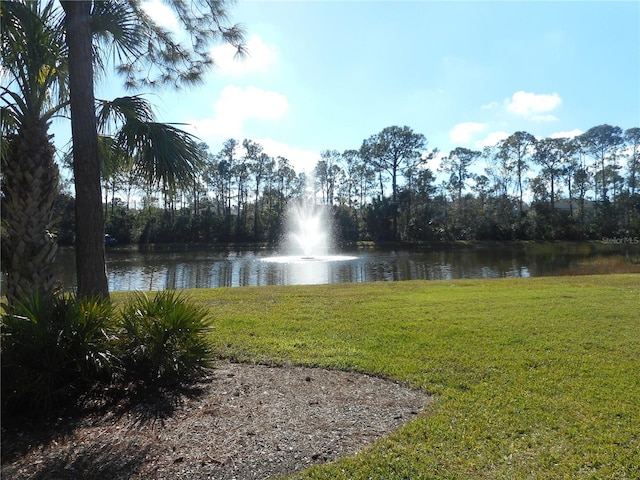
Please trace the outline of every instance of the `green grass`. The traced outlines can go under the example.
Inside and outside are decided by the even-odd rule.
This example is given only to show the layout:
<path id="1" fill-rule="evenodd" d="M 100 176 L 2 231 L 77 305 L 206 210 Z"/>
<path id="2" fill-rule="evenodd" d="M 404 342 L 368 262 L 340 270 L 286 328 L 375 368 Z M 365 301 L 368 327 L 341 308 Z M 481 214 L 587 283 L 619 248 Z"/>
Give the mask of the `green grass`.
<path id="1" fill-rule="evenodd" d="M 316 286 L 234 288 L 189 291 L 195 302 L 209 308 L 214 318 L 214 347 L 221 356 L 241 361 L 275 364 L 300 364 L 366 372 L 398 380 L 437 395 L 436 401 L 422 414 L 395 433 L 357 455 L 307 470 L 292 477 L 302 479 L 507 479 L 576 478 L 605 479 L 640 478 L 640 278 L 638 274 L 493 280 L 424 281 Z"/>

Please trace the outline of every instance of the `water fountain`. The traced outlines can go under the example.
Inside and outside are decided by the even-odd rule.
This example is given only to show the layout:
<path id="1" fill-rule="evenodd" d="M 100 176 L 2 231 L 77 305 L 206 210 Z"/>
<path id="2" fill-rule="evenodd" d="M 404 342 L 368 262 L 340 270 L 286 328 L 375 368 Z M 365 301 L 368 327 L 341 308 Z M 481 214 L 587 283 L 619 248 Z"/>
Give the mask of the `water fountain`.
<path id="1" fill-rule="evenodd" d="M 280 248 L 284 255 L 263 258 L 263 261 L 283 263 L 305 263 L 334 262 L 354 259 L 356 257 L 332 253 L 330 221 L 326 207 L 316 204 L 311 199 L 307 199 L 290 206 L 287 217 L 286 232 Z"/>
<path id="2" fill-rule="evenodd" d="M 288 217 L 287 232 L 284 244 L 284 250 L 293 255 L 298 255 L 303 260 L 315 260 L 328 255 L 331 236 L 329 235 L 330 225 L 326 218 L 325 209 L 321 206 L 317 206 L 310 202 L 302 202 L 291 207 Z"/>

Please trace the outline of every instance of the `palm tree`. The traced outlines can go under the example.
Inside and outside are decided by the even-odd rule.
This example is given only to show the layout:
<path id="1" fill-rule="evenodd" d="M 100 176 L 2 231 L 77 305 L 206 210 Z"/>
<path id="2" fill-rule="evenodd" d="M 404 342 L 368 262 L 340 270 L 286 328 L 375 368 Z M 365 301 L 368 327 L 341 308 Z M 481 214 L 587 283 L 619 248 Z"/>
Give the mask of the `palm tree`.
<path id="1" fill-rule="evenodd" d="M 52 206 L 58 192 L 59 171 L 54 160 L 55 149 L 52 144 L 49 129 L 51 119 L 66 107 L 68 70 L 66 65 L 67 51 L 64 39 L 63 18 L 50 1 L 43 5 L 39 2 L 2 2 L 0 6 L 2 67 L 6 71 L 8 82 L 1 87 L 3 145 L 1 158 L 3 206 L 2 243 L 2 268 L 6 275 L 6 295 L 10 306 L 19 298 L 36 291 L 43 293 L 52 291 L 54 282 L 52 264 L 56 250 L 55 239 L 48 231 L 52 213 Z"/>
<path id="2" fill-rule="evenodd" d="M 97 132 L 93 88 L 94 76 L 92 59 L 96 57 L 98 66 L 104 66 L 102 58 L 112 58 L 117 62 L 116 71 L 125 76 L 125 85 L 131 87 L 142 85 L 188 85 L 200 82 L 205 72 L 213 63 L 208 48 L 211 42 L 222 40 L 236 46 L 240 55 L 243 51 L 243 30 L 236 26 L 226 27 L 228 0 L 211 1 L 205 0 L 186 2 L 177 0 L 169 2 L 192 43 L 187 48 L 175 41 L 173 34 L 157 25 L 145 14 L 137 0 L 75 1 L 60 1 L 66 15 L 67 39 L 69 50 L 70 88 L 74 168 L 76 192 L 76 256 L 79 296 L 99 295 L 107 298 L 109 293 L 106 278 L 103 238 L 104 220 L 102 216 Z M 167 136 L 184 137 L 175 128 L 162 129 Z M 147 125 L 147 135 L 151 136 L 157 133 L 158 125 Z M 172 147 L 166 145 L 168 152 Z"/>
<path id="3" fill-rule="evenodd" d="M 127 86 L 162 84 L 192 84 L 201 80 L 203 73 L 212 63 L 207 46 L 211 41 L 222 40 L 237 46 L 239 54 L 243 51 L 241 28 L 222 25 L 226 19 L 225 1 L 213 2 L 205 0 L 187 5 L 177 0 L 171 3 L 193 43 L 189 50 L 174 41 L 172 35 L 152 22 L 136 1 L 61 1 L 62 11 L 50 1 L 41 8 L 39 2 L 2 2 L 2 64 L 11 79 L 9 85 L 2 87 L 2 130 L 3 213 L 6 219 L 3 229 L 3 268 L 7 273 L 11 299 L 26 289 L 50 289 L 53 281 L 50 266 L 56 246 L 46 233 L 59 174 L 53 158 L 54 150 L 48 135 L 49 121 L 60 109 L 69 105 L 71 109 L 73 145 L 73 164 L 76 193 L 76 261 L 79 296 L 109 296 L 105 270 L 104 231 L 100 177 L 101 162 L 93 88 L 95 63 L 98 72 L 106 68 L 103 58 L 115 58 L 117 71 L 125 75 Z M 188 167 L 196 165 L 200 158 L 200 152 L 191 136 L 171 125 L 157 123 L 140 109 L 141 116 L 129 115 L 123 123 L 116 144 L 126 155 L 135 155 L 141 170 L 149 180 L 156 179 L 167 192 L 191 180 Z M 55 97 L 58 103 L 47 103 Z"/>
<path id="4" fill-rule="evenodd" d="M 110 147 L 108 158 L 112 159 L 130 160 L 132 168 L 147 185 L 161 186 L 163 191 L 169 194 L 181 188 L 189 188 L 193 183 L 196 174 L 203 166 L 203 152 L 200 147 L 198 139 L 171 124 L 156 122 L 150 103 L 140 96 L 127 96 L 108 101 L 100 101 L 97 110 L 98 128 L 100 132 L 109 136 L 110 141 L 103 143 Z"/>

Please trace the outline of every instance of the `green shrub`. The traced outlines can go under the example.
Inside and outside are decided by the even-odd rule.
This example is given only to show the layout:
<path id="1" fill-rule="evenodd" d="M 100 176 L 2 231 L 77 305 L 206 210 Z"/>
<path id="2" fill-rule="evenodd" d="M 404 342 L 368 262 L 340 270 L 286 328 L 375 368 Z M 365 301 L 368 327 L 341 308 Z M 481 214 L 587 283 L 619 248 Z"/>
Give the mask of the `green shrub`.
<path id="1" fill-rule="evenodd" d="M 150 385 L 174 383 L 195 379 L 211 366 L 212 358 L 208 336 L 211 326 L 206 309 L 196 307 L 183 296 L 173 291 L 160 292 L 151 299 L 140 292 L 122 307 L 121 315 L 117 315 L 107 299 L 78 299 L 72 295 L 35 295 L 22 299 L 9 312 L 2 315 L 1 357 L 2 373 L 2 410 L 20 410 L 33 415 L 49 415 L 58 407 L 69 404 L 95 387 L 101 388 L 116 381 L 142 381 Z"/>
<path id="2" fill-rule="evenodd" d="M 152 299 L 143 293 L 136 293 L 135 298 L 124 306 L 122 312 L 122 327 L 123 357 L 127 374 L 134 380 L 142 380 L 154 383 L 168 383 L 193 379 L 202 374 L 211 366 L 212 359 L 210 342 L 208 338 L 212 324 L 207 315 L 207 310 L 196 306 L 188 301 L 187 297 L 174 291 L 160 291 Z"/>
<path id="3" fill-rule="evenodd" d="M 2 316 L 2 401 L 4 406 L 27 408 L 34 412 L 46 414 L 56 407 L 84 392 L 96 382 L 108 382 L 119 364 L 114 352 L 113 334 L 115 330 L 115 321 L 110 303 L 102 299 L 77 299 L 73 296 L 63 296 L 35 294 L 25 298 Z"/>

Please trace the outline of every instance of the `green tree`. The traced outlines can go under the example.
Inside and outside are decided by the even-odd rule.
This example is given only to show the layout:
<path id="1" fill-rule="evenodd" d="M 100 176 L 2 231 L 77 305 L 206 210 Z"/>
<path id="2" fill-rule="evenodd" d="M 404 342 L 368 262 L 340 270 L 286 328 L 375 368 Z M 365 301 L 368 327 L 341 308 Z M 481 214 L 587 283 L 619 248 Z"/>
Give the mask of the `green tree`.
<path id="1" fill-rule="evenodd" d="M 64 40 L 63 18 L 50 2 L 16 2 L 2 1 L 0 5 L 1 64 L 6 76 L 1 88 L 2 110 L 2 148 L 1 159 L 2 181 L 2 268 L 6 275 L 7 288 L 6 293 L 9 304 L 13 305 L 18 298 L 28 296 L 35 291 L 46 293 L 52 290 L 54 281 L 52 265 L 56 250 L 56 242 L 48 231 L 58 190 L 59 174 L 54 158 L 55 151 L 49 132 L 50 122 L 67 104 L 67 49 Z"/>
<path id="2" fill-rule="evenodd" d="M 269 167 L 270 157 L 264 153 L 261 145 L 249 139 L 245 139 L 242 143 L 245 152 L 243 157 L 249 173 L 253 174 L 254 184 L 254 217 L 253 234 L 256 241 L 261 234 L 260 209 L 260 192 L 262 183 L 265 179 L 268 173 Z"/>
<path id="3" fill-rule="evenodd" d="M 108 221 L 110 215 L 113 216 L 115 196 L 117 191 L 125 189 L 125 185 L 129 179 L 127 173 L 132 167 L 132 159 L 118 149 L 114 143 L 114 139 L 110 136 L 100 135 L 98 140 L 101 164 L 101 174 L 103 183 L 104 201 L 104 211 L 105 221 Z M 109 192 L 111 195 L 111 209 L 109 212 Z"/>
<path id="4" fill-rule="evenodd" d="M 277 189 L 281 197 L 281 203 L 280 207 L 284 207 L 284 204 L 290 197 L 294 193 L 297 176 L 295 171 L 290 164 L 289 160 L 280 156 L 277 159 L 277 167 L 275 172 Z"/>
<path id="5" fill-rule="evenodd" d="M 564 156 L 565 160 L 563 166 L 562 164 L 561 172 L 566 184 L 569 203 L 570 215 L 573 219 L 574 215 L 574 191 L 573 178 L 580 165 L 577 158 L 577 153 L 579 153 L 579 145 L 575 138 L 566 139 L 565 145 Z"/>
<path id="6" fill-rule="evenodd" d="M 580 218 L 580 223 L 584 229 L 586 218 L 586 204 L 587 192 L 591 186 L 591 177 L 588 170 L 584 165 L 580 164 L 573 174 L 573 185 L 578 198 L 578 202 Z"/>
<path id="7" fill-rule="evenodd" d="M 236 209 L 236 218 L 235 233 L 239 241 L 246 240 L 247 232 L 248 201 L 250 172 L 247 164 L 243 162 L 237 162 L 232 171 L 234 178 L 234 182 L 237 188 L 236 195 L 237 202 Z"/>
<path id="8" fill-rule="evenodd" d="M 358 191 L 357 184 L 357 167 L 360 162 L 359 153 L 357 150 L 346 150 L 341 154 L 340 161 L 344 174 L 344 180 L 340 186 L 339 193 L 340 203 L 347 206 L 349 210 L 355 213 L 355 207 L 357 203 L 356 196 Z"/>
<path id="9" fill-rule="evenodd" d="M 202 81 L 203 75 L 213 63 L 208 48 L 211 43 L 221 40 L 232 44 L 242 53 L 243 31 L 236 26 L 225 26 L 228 16 L 226 1 L 209 2 L 204 0 L 191 2 L 174 1 L 168 2 L 187 34 L 183 36 L 191 42 L 186 48 L 175 40 L 175 35 L 155 24 L 136 1 L 60 1 L 66 15 L 67 41 L 69 52 L 70 89 L 77 227 L 76 236 L 76 255 L 79 297 L 95 295 L 107 297 L 109 292 L 106 279 L 103 230 L 105 221 L 102 216 L 98 146 L 94 99 L 94 53 L 98 65 L 106 65 L 106 58 L 116 62 L 115 70 L 123 75 L 127 86 L 191 85 Z"/>
<path id="10" fill-rule="evenodd" d="M 492 146 L 488 146 L 483 149 L 482 157 L 486 162 L 485 173 L 490 180 L 491 186 L 490 191 L 496 196 L 507 197 L 511 181 L 510 172 L 506 161 L 500 144 Z"/>
<path id="11" fill-rule="evenodd" d="M 481 152 L 461 147 L 457 147 L 447 156 L 442 159 L 440 170 L 449 174 L 452 189 L 456 191 L 457 202 L 461 200 L 463 191 L 466 185 L 466 181 L 472 178 L 472 174 L 469 169 L 472 165 L 480 156 Z"/>
<path id="12" fill-rule="evenodd" d="M 254 218 L 254 235 L 258 241 L 264 239 L 264 226 L 263 215 L 265 208 L 265 196 L 260 194 L 264 190 L 268 191 L 276 164 L 274 159 L 267 154 L 262 152 L 251 166 L 255 182 L 256 204 Z"/>
<path id="13" fill-rule="evenodd" d="M 438 217 L 436 197 L 437 188 L 435 184 L 436 177 L 428 167 L 417 171 L 414 183 L 415 198 L 413 209 L 413 217 L 410 222 L 409 227 L 414 237 L 420 240 L 433 240 L 438 238 Z"/>
<path id="14" fill-rule="evenodd" d="M 373 154 L 375 137 L 372 136 L 368 139 L 364 140 L 358 152 L 358 156 L 361 158 L 363 165 L 365 165 L 367 170 L 371 172 L 371 174 L 374 178 L 374 183 L 376 180 L 379 187 L 378 200 L 384 198 L 385 194 L 385 171 L 380 164 L 375 158 Z"/>
<path id="15" fill-rule="evenodd" d="M 236 166 L 240 161 L 235 154 L 238 147 L 238 141 L 234 139 L 228 139 L 223 144 L 223 148 L 217 155 L 216 171 L 209 177 L 210 179 L 217 178 L 217 182 L 219 194 L 223 207 L 223 222 L 226 236 L 231 235 L 232 227 L 232 206 L 235 183 L 234 182 L 235 177 L 234 173 Z"/>
<path id="16" fill-rule="evenodd" d="M 392 191 L 391 206 L 393 218 L 393 237 L 397 238 L 397 219 L 398 213 L 397 209 L 398 177 L 404 167 L 409 163 L 421 157 L 427 144 L 426 136 L 414 132 L 407 126 L 402 127 L 392 126 L 384 129 L 379 133 L 369 138 L 365 143 L 365 147 L 378 169 L 386 171 L 390 175 Z"/>
<path id="17" fill-rule="evenodd" d="M 605 124 L 593 127 L 579 137 L 586 152 L 595 160 L 599 170 L 601 200 L 604 204 L 609 201 L 608 194 L 607 167 L 612 157 L 616 154 L 619 147 L 623 142 L 622 131 L 620 127 Z"/>
<path id="18" fill-rule="evenodd" d="M 627 162 L 628 178 L 627 182 L 630 195 L 634 195 L 638 186 L 638 177 L 640 170 L 640 128 L 629 128 L 624 133 L 624 137 L 626 145 L 628 151 Z"/>
<path id="19" fill-rule="evenodd" d="M 522 215 L 523 209 L 523 202 L 525 173 L 529 170 L 528 160 L 535 147 L 536 140 L 534 136 L 526 132 L 518 131 L 513 134 L 499 144 L 500 154 L 505 165 L 508 171 L 515 173 L 516 182 L 518 193 L 518 204 L 519 214 Z"/>
<path id="20" fill-rule="evenodd" d="M 323 150 L 320 155 L 320 159 L 316 165 L 314 172 L 315 181 L 317 182 L 321 192 L 323 203 L 332 206 L 334 201 L 336 185 L 342 170 L 339 164 L 340 160 L 340 153 L 336 150 Z"/>
<path id="21" fill-rule="evenodd" d="M 400 189 L 399 196 L 399 240 L 412 240 L 415 230 L 415 224 L 416 210 L 420 208 L 420 201 L 417 188 L 421 180 L 420 178 L 423 172 L 428 169 L 428 161 L 434 158 L 437 151 L 432 151 L 427 155 L 423 155 L 414 159 L 415 160 L 406 163 L 403 173 L 405 179 L 404 186 Z"/>
<path id="22" fill-rule="evenodd" d="M 533 157 L 534 162 L 541 166 L 540 185 L 542 188 L 547 181 L 549 185 L 549 199 L 551 209 L 555 208 L 556 190 L 556 179 L 562 174 L 562 167 L 566 162 L 567 158 L 571 153 L 569 140 L 562 138 L 545 138 L 536 142 Z"/>

